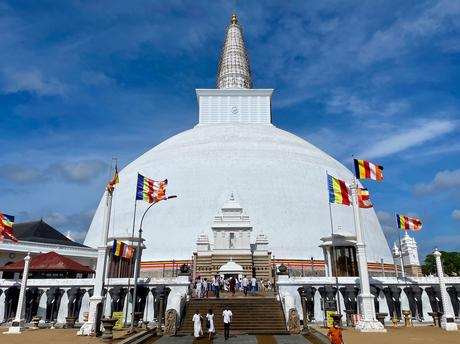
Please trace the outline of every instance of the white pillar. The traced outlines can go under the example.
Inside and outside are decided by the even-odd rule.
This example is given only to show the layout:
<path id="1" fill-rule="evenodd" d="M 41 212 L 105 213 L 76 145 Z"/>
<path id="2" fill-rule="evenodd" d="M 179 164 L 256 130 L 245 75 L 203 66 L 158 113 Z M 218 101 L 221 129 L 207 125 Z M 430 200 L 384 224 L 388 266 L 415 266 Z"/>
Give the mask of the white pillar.
<path id="1" fill-rule="evenodd" d="M 23 319 L 25 301 L 24 298 L 26 289 L 29 270 L 30 256 L 30 251 L 24 259 L 25 263 L 24 262 L 24 267 L 21 285 L 18 301 L 15 318 L 12 323 L 12 324 L 9 328 L 8 332 L 3 332 L 6 334 L 21 334 L 21 331 L 25 329 L 24 322 L 24 317 Z"/>
<path id="2" fill-rule="evenodd" d="M 88 322 L 85 322 L 77 333 L 77 335 L 90 335 L 96 332 L 95 326 L 96 320 L 97 305 L 103 302 L 104 299 L 103 292 L 106 264 L 107 240 L 109 231 L 112 200 L 112 193 L 106 191 L 107 196 L 106 205 L 106 210 L 104 218 L 104 230 L 101 232 L 100 243 L 98 247 L 98 254 L 97 258 L 95 282 L 93 291 L 93 295 L 90 299 Z"/>
<path id="3" fill-rule="evenodd" d="M 454 314 L 450 300 L 446 289 L 442 265 L 441 260 L 441 253 L 436 248 L 433 254 L 435 257 L 436 262 L 437 274 L 438 276 L 442 303 L 444 312 L 442 316 L 441 323 L 442 328 L 448 331 L 457 331 L 457 325 L 454 321 Z"/>
<path id="4" fill-rule="evenodd" d="M 356 329 L 361 332 L 386 332 L 386 330 L 382 324 L 375 317 L 374 297 L 370 291 L 370 287 L 366 254 L 359 214 L 359 209 L 357 197 L 357 191 L 358 185 L 355 179 L 353 179 L 353 184 L 351 185 L 353 209 L 356 235 L 356 244 L 358 265 L 360 280 L 360 294 L 358 295 L 361 314 L 361 318 L 356 325 Z"/>

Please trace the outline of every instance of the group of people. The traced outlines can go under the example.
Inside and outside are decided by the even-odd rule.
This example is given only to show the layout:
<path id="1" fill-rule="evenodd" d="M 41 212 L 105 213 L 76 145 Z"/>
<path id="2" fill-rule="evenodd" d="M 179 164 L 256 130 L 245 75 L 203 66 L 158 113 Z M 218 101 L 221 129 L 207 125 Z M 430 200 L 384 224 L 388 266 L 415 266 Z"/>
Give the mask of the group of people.
<path id="1" fill-rule="evenodd" d="M 231 323 L 233 315 L 227 304 L 222 314 L 224 325 L 224 335 L 226 341 L 229 338 L 230 328 L 230 323 Z M 216 332 L 214 322 L 214 315 L 212 309 L 209 309 L 206 318 L 206 326 L 209 340 L 211 341 Z M 197 310 L 194 315 L 192 319 L 194 326 L 194 334 L 195 338 L 199 338 L 203 335 L 202 324 L 203 319 L 198 310 Z"/>
<path id="2" fill-rule="evenodd" d="M 272 291 L 272 285 L 270 280 L 266 281 L 261 279 L 259 283 L 255 277 L 249 279 L 245 274 L 241 280 L 232 276 L 226 279 L 221 276 L 215 275 L 210 282 L 207 278 L 202 279 L 198 277 L 193 284 L 193 288 L 195 292 L 195 296 L 199 298 L 207 298 L 210 292 L 213 292 L 214 297 L 219 298 L 220 292 L 225 291 L 230 292 L 233 296 L 237 290 L 243 291 L 246 296 L 248 292 L 267 291 Z"/>

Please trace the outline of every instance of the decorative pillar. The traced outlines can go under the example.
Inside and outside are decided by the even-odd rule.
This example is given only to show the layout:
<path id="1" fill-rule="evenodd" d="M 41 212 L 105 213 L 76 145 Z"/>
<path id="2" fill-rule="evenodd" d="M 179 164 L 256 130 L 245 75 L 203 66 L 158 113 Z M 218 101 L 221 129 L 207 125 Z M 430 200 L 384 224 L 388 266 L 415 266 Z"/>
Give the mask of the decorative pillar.
<path id="1" fill-rule="evenodd" d="M 106 212 L 104 218 L 104 229 L 101 233 L 100 243 L 98 247 L 98 251 L 96 269 L 96 273 L 94 283 L 93 296 L 90 298 L 89 313 L 88 321 L 84 323 L 76 335 L 93 335 L 96 331 L 96 322 L 98 304 L 102 304 L 105 298 L 103 291 L 106 268 L 107 264 L 106 263 L 107 244 L 110 222 L 110 217 L 112 202 L 112 193 L 106 191 L 107 195 L 106 206 Z"/>
<path id="2" fill-rule="evenodd" d="M 441 327 L 447 331 L 455 331 L 458 329 L 456 324 L 454 320 L 454 315 L 453 311 L 446 288 L 445 283 L 442 264 L 441 261 L 441 254 L 436 247 L 433 253 L 434 257 L 435 256 L 437 272 L 439 283 L 441 295 L 441 299 L 443 307 L 444 312 L 442 316 L 441 323 Z"/>
<path id="3" fill-rule="evenodd" d="M 31 257 L 30 256 L 30 251 L 24 259 L 25 263 L 24 262 L 24 267 L 21 285 L 19 296 L 16 313 L 15 318 L 12 323 L 12 324 L 9 328 L 8 332 L 3 332 L 6 334 L 21 334 L 25 327 L 24 324 L 24 319 L 23 315 L 24 311 L 24 305 L 26 288 L 28 277 L 29 269 L 29 265 Z"/>
<path id="4" fill-rule="evenodd" d="M 370 291 L 370 287 L 368 271 L 368 267 L 365 248 L 365 244 L 363 241 L 362 228 L 361 228 L 357 195 L 358 183 L 354 178 L 351 187 L 353 208 L 356 236 L 356 245 L 360 283 L 360 289 L 359 300 L 360 304 L 361 318 L 356 325 L 356 329 L 362 332 L 386 332 L 386 330 L 382 324 L 375 318 L 374 297 Z"/>

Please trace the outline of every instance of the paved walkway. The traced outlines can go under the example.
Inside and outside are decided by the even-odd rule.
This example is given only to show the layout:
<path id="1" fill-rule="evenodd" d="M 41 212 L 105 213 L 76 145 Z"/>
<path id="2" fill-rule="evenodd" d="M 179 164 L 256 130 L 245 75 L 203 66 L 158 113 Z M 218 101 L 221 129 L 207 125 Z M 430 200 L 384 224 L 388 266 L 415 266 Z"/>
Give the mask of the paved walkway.
<path id="1" fill-rule="evenodd" d="M 262 336 L 265 338 L 262 340 L 258 340 L 258 336 L 252 335 L 241 335 L 237 336 L 232 336 L 226 341 L 223 336 L 216 336 L 214 339 L 213 344 L 262 344 L 266 343 L 283 344 L 310 344 L 310 342 L 303 337 L 299 335 L 298 336 L 288 335 Z M 196 339 L 192 336 L 185 336 L 183 337 L 163 337 L 155 341 L 155 344 L 201 344 L 205 344 L 210 342 L 205 338 Z"/>

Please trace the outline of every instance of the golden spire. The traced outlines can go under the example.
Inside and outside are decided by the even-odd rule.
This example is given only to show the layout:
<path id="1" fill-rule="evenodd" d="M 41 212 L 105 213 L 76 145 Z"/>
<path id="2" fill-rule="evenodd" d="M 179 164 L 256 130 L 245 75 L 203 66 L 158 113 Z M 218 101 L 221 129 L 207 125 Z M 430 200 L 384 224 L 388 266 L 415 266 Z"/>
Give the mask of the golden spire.
<path id="1" fill-rule="evenodd" d="M 231 20 L 231 24 L 237 24 L 238 20 L 237 19 L 236 13 L 234 10 L 233 13 Z"/>

